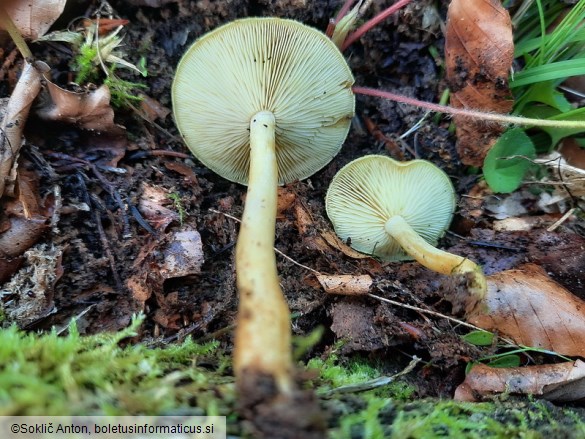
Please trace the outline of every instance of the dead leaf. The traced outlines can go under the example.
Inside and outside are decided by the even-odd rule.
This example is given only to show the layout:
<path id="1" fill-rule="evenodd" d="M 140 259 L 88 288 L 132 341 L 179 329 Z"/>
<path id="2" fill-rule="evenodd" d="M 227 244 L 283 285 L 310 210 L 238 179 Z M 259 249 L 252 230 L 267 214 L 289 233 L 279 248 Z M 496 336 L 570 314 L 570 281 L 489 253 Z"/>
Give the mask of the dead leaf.
<path id="1" fill-rule="evenodd" d="M 123 131 L 122 127 L 114 123 L 114 112 L 110 104 L 110 92 L 108 87 L 103 85 L 96 89 L 82 93 L 78 93 L 66 90 L 58 86 L 49 80 L 48 76 L 45 74 L 46 86 L 49 94 L 48 98 L 37 110 L 37 114 L 44 120 L 64 122 L 74 124 L 83 129 L 97 131 L 101 133 L 118 134 Z"/>
<path id="2" fill-rule="evenodd" d="M 373 282 L 371 276 L 367 275 L 327 275 L 321 274 L 316 276 L 324 290 L 329 294 L 346 295 L 364 295 L 370 293 L 370 288 Z"/>
<path id="3" fill-rule="evenodd" d="M 29 111 L 34 100 L 41 90 L 41 74 L 36 67 L 49 68 L 44 63 L 32 64 L 26 63 L 20 78 L 7 103 L 0 128 L 0 197 L 6 192 L 12 194 L 14 180 L 16 174 L 13 168 L 19 153 L 22 142 L 22 135 L 24 127 L 28 118 Z"/>
<path id="4" fill-rule="evenodd" d="M 321 235 L 330 246 L 340 251 L 347 256 L 356 259 L 365 259 L 371 257 L 368 255 L 366 255 L 355 250 L 341 241 L 341 239 L 334 233 L 330 231 L 321 232 Z"/>
<path id="5" fill-rule="evenodd" d="M 179 221 L 179 213 L 166 206 L 171 206 L 172 202 L 169 191 L 159 186 L 156 186 L 143 182 L 141 189 L 142 193 L 139 200 L 138 209 L 147 221 L 157 230 L 164 231 L 172 221 Z"/>
<path id="6" fill-rule="evenodd" d="M 511 21 L 507 10 L 502 7 L 500 0 L 453 0 L 449 6 L 447 26 L 445 36 L 445 52 L 446 74 L 451 93 L 451 106 L 458 108 L 474 109 L 489 112 L 507 113 L 512 109 L 513 103 L 508 85 L 508 75 L 512 65 L 514 51 Z M 463 164 L 481 167 L 486 154 L 503 131 L 501 126 L 459 116 L 455 116 L 457 131 L 457 149 Z"/>
<path id="7" fill-rule="evenodd" d="M 164 327 L 178 329 L 183 304 L 178 300 L 176 290 L 166 293 L 163 287 L 164 282 L 169 279 L 190 276 L 199 274 L 204 260 L 202 244 L 200 234 L 195 230 L 183 230 L 168 234 L 159 241 L 152 241 L 142 249 L 133 266 L 134 274 L 127 280 L 126 285 L 137 302 L 143 304 L 154 295 L 159 308 L 156 312 L 155 320 Z"/>
<path id="8" fill-rule="evenodd" d="M 140 109 L 142 114 L 146 120 L 152 123 L 157 119 L 164 120 L 169 115 L 171 111 L 169 108 L 165 107 L 158 101 L 144 94 L 141 94 Z"/>
<path id="9" fill-rule="evenodd" d="M 455 391 L 454 399 L 461 401 L 470 401 L 474 402 L 496 394 L 506 393 L 528 395 L 534 395 L 547 400 L 557 402 L 572 402 L 585 399 L 585 363 L 580 360 L 550 365 L 543 365 L 509 368 L 494 368 L 481 364 L 476 364 L 467 375 L 464 381 Z"/>
<path id="10" fill-rule="evenodd" d="M 516 344 L 551 350 L 563 355 L 574 356 L 585 356 L 585 302 L 548 277 L 542 268 L 534 264 L 527 264 L 518 269 L 504 271 L 488 277 L 488 290 L 485 302 L 466 316 L 469 322 L 486 330 L 497 332 L 512 339 Z"/>
<path id="11" fill-rule="evenodd" d="M 35 40 L 45 34 L 62 13 L 66 4 L 66 0 L 19 0 L 9 2 L 5 5 L 5 9 L 24 38 Z"/>
<path id="12" fill-rule="evenodd" d="M 192 275 L 200 273 L 202 265 L 204 261 L 202 243 L 200 234 L 195 230 L 185 230 L 172 233 L 168 238 L 168 245 L 162 249 L 164 260 L 160 267 L 160 274 L 164 280 Z"/>
<path id="13" fill-rule="evenodd" d="M 0 283 L 5 282 L 14 274 L 24 260 L 23 253 L 36 243 L 48 227 L 48 220 L 52 212 L 52 203 L 47 202 L 45 207 L 39 196 L 38 181 L 38 175 L 31 171 L 26 170 L 26 166 L 18 169 L 16 191 L 14 200 L 5 196 L 3 200 L 2 210 L 0 210 L 0 253 Z"/>

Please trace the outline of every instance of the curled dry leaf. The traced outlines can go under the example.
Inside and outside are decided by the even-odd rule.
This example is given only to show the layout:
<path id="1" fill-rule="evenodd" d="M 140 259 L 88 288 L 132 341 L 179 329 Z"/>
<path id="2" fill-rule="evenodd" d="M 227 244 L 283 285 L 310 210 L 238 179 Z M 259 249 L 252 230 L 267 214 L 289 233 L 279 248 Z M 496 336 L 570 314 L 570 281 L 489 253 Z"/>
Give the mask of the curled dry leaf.
<path id="1" fill-rule="evenodd" d="M 181 306 L 176 299 L 176 291 L 165 295 L 163 287 L 164 282 L 169 279 L 199 274 L 204 261 L 202 243 L 200 235 L 196 230 L 184 230 L 167 234 L 160 242 L 152 241 L 142 249 L 134 264 L 134 273 L 128 280 L 126 284 L 134 299 L 143 304 L 154 294 L 160 308 L 157 312 L 157 321 L 164 326 L 172 326 L 176 324 L 178 316 L 177 306 Z"/>
<path id="2" fill-rule="evenodd" d="M 122 127 L 114 123 L 114 112 L 110 104 L 110 92 L 108 87 L 103 85 L 94 90 L 83 93 L 78 93 L 66 90 L 56 85 L 45 75 L 47 86 L 48 95 L 45 100 L 37 110 L 37 114 L 44 120 L 64 122 L 74 124 L 83 129 L 97 131 L 101 133 L 118 134 L 124 131 Z"/>
<path id="3" fill-rule="evenodd" d="M 139 201 L 138 208 L 140 212 L 149 223 L 157 230 L 164 231 L 171 222 L 179 220 L 179 214 L 167 206 L 172 205 L 169 192 L 165 189 L 161 187 L 148 184 L 143 182 L 141 189 L 142 193 Z"/>
<path id="4" fill-rule="evenodd" d="M 66 0 L 13 0 L 8 2 L 4 7 L 23 37 L 35 40 L 45 34 L 62 13 L 66 4 Z"/>
<path id="5" fill-rule="evenodd" d="M 17 176 L 17 190 L 14 199 L 5 198 L 0 213 L 0 283 L 5 282 L 14 274 L 24 260 L 23 253 L 36 243 L 48 227 L 48 219 L 52 212 L 52 207 L 49 202 L 45 207 L 39 198 L 38 177 L 35 173 L 19 168 Z"/>
<path id="6" fill-rule="evenodd" d="M 488 277 L 488 292 L 484 302 L 467 315 L 467 321 L 486 330 L 498 332 L 510 338 L 517 344 L 551 350 L 563 355 L 574 356 L 585 356 L 585 302 L 548 277 L 542 268 L 534 264 L 526 264 L 518 269 L 501 272 Z"/>
<path id="7" fill-rule="evenodd" d="M 41 89 L 41 75 L 39 68 L 49 68 L 42 63 L 33 65 L 25 62 L 25 66 L 20 78 L 12 94 L 5 107 L 4 114 L 0 128 L 0 197 L 5 193 L 6 189 L 12 193 L 15 174 L 14 169 L 22 142 L 22 135 L 32 103 L 39 93 Z"/>
<path id="8" fill-rule="evenodd" d="M 581 401 L 585 399 L 585 363 L 580 360 L 550 365 L 544 365 L 510 368 L 494 368 L 481 364 L 476 364 L 467 375 L 463 383 L 456 389 L 454 399 L 461 401 L 477 401 L 483 398 L 503 393 L 534 395 L 550 401 L 563 402 Z"/>
<path id="9" fill-rule="evenodd" d="M 449 6 L 445 45 L 446 74 L 451 93 L 451 105 L 457 108 L 464 108 L 503 113 L 509 113 L 513 104 L 508 86 L 508 74 L 512 65 L 514 51 L 511 20 L 508 13 L 501 5 L 500 0 L 453 0 Z M 457 147 L 461 160 L 464 164 L 481 167 L 486 154 L 503 130 L 500 126 L 456 115 L 455 120 L 457 127 Z"/>
<path id="10" fill-rule="evenodd" d="M 346 295 L 364 295 L 370 293 L 370 288 L 373 282 L 371 276 L 367 275 L 328 275 L 320 274 L 316 276 L 324 290 L 329 294 Z"/>

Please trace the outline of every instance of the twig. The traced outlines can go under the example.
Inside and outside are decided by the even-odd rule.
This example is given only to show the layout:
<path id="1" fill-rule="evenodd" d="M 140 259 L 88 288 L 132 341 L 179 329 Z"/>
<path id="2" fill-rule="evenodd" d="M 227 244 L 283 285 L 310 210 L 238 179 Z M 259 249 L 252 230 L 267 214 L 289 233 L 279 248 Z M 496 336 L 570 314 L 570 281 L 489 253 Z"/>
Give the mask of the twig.
<path id="1" fill-rule="evenodd" d="M 443 318 L 461 325 L 477 330 L 481 331 L 488 332 L 481 328 L 463 321 L 457 319 L 437 312 L 414 306 L 405 304 L 385 298 L 376 295 L 368 292 L 367 296 L 371 297 L 383 302 L 422 313 L 425 313 L 437 317 Z"/>
<path id="2" fill-rule="evenodd" d="M 96 208 L 94 210 L 94 217 L 102 246 L 110 265 L 110 267 L 118 293 L 121 293 L 123 289 L 121 280 L 116 268 L 116 264 L 114 256 L 112 252 L 106 235 L 101 222 L 100 213 L 100 206 L 94 203 Z"/>
<path id="3" fill-rule="evenodd" d="M 576 209 L 575 207 L 574 207 L 569 210 L 558 220 L 553 224 L 547 228 L 548 233 L 549 232 L 553 232 L 555 230 L 561 225 L 573 214 Z"/>

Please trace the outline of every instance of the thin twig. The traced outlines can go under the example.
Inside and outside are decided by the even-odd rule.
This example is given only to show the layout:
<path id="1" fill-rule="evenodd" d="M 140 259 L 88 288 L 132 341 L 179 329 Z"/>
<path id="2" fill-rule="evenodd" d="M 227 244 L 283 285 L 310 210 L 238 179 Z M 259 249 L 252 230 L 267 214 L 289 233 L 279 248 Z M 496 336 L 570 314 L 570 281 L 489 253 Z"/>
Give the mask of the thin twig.
<path id="1" fill-rule="evenodd" d="M 367 296 L 371 297 L 383 302 L 415 311 L 428 314 L 437 317 L 443 318 L 461 325 L 477 330 L 481 331 L 488 332 L 481 328 L 476 326 L 460 320 L 437 312 L 414 306 L 405 304 L 385 298 L 376 295 L 368 292 Z"/>

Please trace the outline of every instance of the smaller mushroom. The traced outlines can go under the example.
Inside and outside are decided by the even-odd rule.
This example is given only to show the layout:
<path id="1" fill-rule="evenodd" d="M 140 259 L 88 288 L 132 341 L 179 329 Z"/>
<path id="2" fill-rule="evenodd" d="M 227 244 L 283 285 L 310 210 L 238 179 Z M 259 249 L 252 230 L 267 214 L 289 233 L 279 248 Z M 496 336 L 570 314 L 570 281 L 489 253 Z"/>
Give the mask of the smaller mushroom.
<path id="1" fill-rule="evenodd" d="M 487 285 L 481 268 L 469 259 L 433 247 L 449 226 L 456 206 L 455 192 L 449 177 L 440 169 L 431 163 L 423 160 L 415 160 L 407 162 L 398 162 L 386 156 L 370 155 L 355 160 L 344 167 L 336 174 L 328 190 L 326 198 L 326 210 L 337 234 L 358 251 L 390 261 L 408 260 L 413 258 L 429 269 L 446 275 L 464 275 L 468 280 L 468 291 L 479 300 L 485 296 Z"/>

